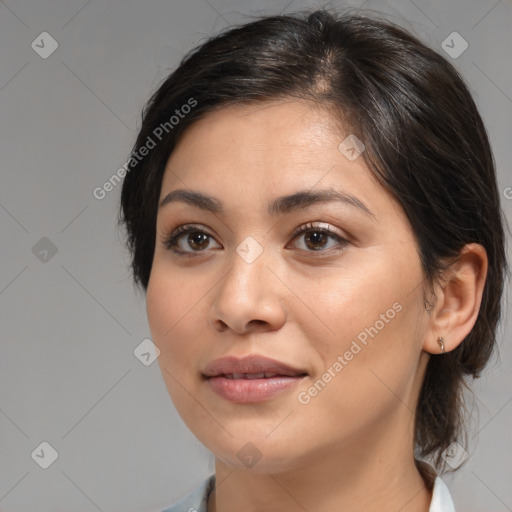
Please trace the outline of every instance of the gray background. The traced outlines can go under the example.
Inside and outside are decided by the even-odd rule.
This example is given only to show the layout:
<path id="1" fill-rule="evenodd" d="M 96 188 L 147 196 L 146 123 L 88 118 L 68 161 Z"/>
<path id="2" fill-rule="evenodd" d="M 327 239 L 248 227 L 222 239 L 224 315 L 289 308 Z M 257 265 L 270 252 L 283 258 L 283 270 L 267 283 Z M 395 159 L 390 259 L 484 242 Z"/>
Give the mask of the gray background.
<path id="1" fill-rule="evenodd" d="M 128 258 L 115 224 L 120 185 L 100 201 L 92 195 L 125 161 L 140 125 L 140 111 L 150 94 L 187 49 L 226 26 L 248 20 L 247 15 L 268 14 L 314 6 L 315 2 L 247 0 L 113 1 L 88 0 L 59 1 L 12 0 L 0 2 L 0 47 L 1 163 L 0 216 L 2 229 L 0 291 L 2 322 L 0 353 L 0 511 L 159 511 L 187 493 L 213 471 L 213 458 L 188 430 L 172 406 L 156 362 L 146 367 L 133 352 L 149 334 L 143 295 L 134 291 L 128 268 Z M 322 4 L 371 8 L 385 13 L 451 60 L 468 81 L 488 128 L 496 160 L 504 212 L 509 220 L 512 212 L 512 145 L 511 0 L 462 1 L 396 0 Z M 458 511 L 512 511 L 511 464 L 512 400 L 510 330 L 504 321 L 499 332 L 500 358 L 494 358 L 485 376 L 474 384 L 480 417 L 472 429 L 471 459 L 454 477 L 446 476 Z M 470 44 L 456 60 L 446 55 L 440 43 L 455 30 Z M 52 466 L 44 470 L 31 454 L 46 440 L 59 454 Z M 44 31 L 57 41 L 58 49 L 44 60 L 30 45 Z M 505 314 L 509 309 L 506 289 Z"/>

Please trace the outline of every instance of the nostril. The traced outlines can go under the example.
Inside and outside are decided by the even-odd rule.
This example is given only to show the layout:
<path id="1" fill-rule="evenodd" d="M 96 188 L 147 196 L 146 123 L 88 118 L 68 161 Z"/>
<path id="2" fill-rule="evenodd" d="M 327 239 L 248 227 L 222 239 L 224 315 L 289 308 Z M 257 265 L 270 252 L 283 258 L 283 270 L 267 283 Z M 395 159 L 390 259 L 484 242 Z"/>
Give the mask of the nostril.
<path id="1" fill-rule="evenodd" d="M 221 332 L 225 331 L 228 327 L 228 325 L 223 321 L 219 319 L 213 320 L 210 319 L 209 322 L 210 326 L 216 331 Z"/>

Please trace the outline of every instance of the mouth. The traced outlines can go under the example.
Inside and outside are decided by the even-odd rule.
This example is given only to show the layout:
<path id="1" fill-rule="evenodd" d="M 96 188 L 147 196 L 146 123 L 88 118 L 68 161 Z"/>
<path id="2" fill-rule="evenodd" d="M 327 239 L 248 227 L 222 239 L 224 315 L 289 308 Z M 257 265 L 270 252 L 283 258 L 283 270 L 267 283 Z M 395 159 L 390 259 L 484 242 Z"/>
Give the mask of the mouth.
<path id="1" fill-rule="evenodd" d="M 205 378 L 221 377 L 232 380 L 238 380 L 242 379 L 247 380 L 263 379 L 282 378 L 298 378 L 306 376 L 308 374 L 304 373 L 293 375 L 285 375 L 276 373 L 268 372 L 263 372 L 259 373 L 255 373 L 251 374 L 247 373 L 240 373 L 222 374 L 214 376 L 207 377 Z"/>
<path id="2" fill-rule="evenodd" d="M 308 373 L 302 368 L 296 368 L 283 362 L 260 355 L 251 354 L 241 358 L 233 356 L 228 356 L 217 359 L 211 362 L 203 369 L 202 374 L 205 378 L 224 376 L 226 378 L 235 380 L 242 379 L 268 379 L 278 377 L 294 377 L 303 376 Z"/>
<path id="3" fill-rule="evenodd" d="M 258 354 L 250 354 L 240 358 L 232 355 L 223 357 L 210 362 L 203 370 L 201 374 L 211 390 L 224 399 L 231 402 L 241 404 L 260 402 L 270 399 L 277 395 L 293 388 L 309 374 L 304 369 L 297 368 L 287 363 Z"/>

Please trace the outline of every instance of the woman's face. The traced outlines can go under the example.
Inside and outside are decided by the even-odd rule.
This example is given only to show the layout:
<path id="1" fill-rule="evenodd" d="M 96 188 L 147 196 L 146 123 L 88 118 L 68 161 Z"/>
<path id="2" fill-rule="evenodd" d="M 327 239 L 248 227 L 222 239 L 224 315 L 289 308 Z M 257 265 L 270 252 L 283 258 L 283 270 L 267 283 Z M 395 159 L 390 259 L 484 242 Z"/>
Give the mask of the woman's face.
<path id="1" fill-rule="evenodd" d="M 348 455 L 363 446 L 395 449 L 409 439 L 412 448 L 413 415 L 428 356 L 422 349 L 429 325 L 422 301 L 423 276 L 411 227 L 397 201 L 376 181 L 349 141 L 338 148 L 350 133 L 340 133 L 326 111 L 315 110 L 307 101 L 293 101 L 231 106 L 210 113 L 189 127 L 170 156 L 163 179 L 160 201 L 177 189 L 204 194 L 222 203 L 222 210 L 213 212 L 182 200 L 169 201 L 158 209 L 156 247 L 147 293 L 147 313 L 153 340 L 161 352 L 158 361 L 175 408 L 192 432 L 216 457 L 234 468 L 252 467 L 247 454 L 257 461 L 252 471 L 280 471 L 305 465 L 336 451 Z M 273 358 L 308 374 L 277 393 L 266 397 L 249 394 L 244 401 L 218 394 L 203 373 L 208 364 L 223 356 L 243 357 L 252 354 Z M 269 212 L 269 206 L 278 198 L 303 192 L 314 194 L 328 190 L 351 196 L 357 200 L 330 199 L 301 205 L 294 200 Z M 171 248 L 164 243 L 177 227 L 192 224 L 195 232 L 181 234 Z"/>

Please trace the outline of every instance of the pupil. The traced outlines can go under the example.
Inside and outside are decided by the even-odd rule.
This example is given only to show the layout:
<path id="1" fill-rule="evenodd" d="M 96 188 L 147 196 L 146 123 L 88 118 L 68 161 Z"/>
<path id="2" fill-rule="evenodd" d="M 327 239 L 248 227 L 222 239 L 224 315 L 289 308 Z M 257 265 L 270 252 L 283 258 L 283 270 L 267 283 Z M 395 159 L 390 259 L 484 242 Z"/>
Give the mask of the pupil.
<path id="1" fill-rule="evenodd" d="M 199 248 L 203 248 L 207 246 L 208 244 L 208 237 L 206 234 L 200 233 L 197 233 L 189 235 L 188 239 L 189 243 L 194 246 L 198 244 Z M 201 238 L 203 239 L 201 244 Z"/>
<path id="2" fill-rule="evenodd" d="M 308 236 L 307 239 L 309 241 L 313 240 L 312 241 L 313 245 L 317 243 L 321 243 L 324 236 L 324 234 L 319 232 L 314 232 L 313 230 L 313 234 Z M 318 249 L 318 247 L 313 247 L 314 249 Z"/>

